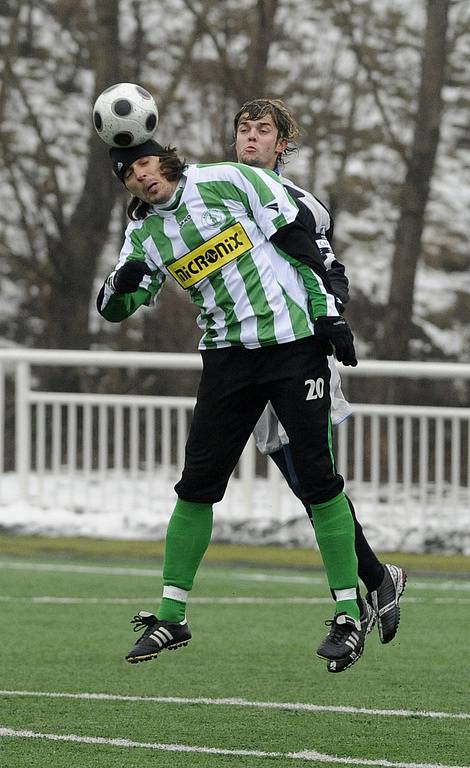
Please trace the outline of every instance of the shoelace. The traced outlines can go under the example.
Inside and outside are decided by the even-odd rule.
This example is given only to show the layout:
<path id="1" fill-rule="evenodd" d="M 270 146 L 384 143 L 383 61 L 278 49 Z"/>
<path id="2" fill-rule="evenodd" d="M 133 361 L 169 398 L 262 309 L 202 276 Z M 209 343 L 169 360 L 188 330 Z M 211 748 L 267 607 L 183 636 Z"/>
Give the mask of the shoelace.
<path id="1" fill-rule="evenodd" d="M 331 632 L 328 637 L 328 641 L 338 645 L 343 643 L 345 634 L 350 635 L 350 629 L 347 624 L 339 625 L 335 622 L 335 619 L 325 620 L 325 625 L 334 628 Z"/>
<path id="2" fill-rule="evenodd" d="M 130 623 L 134 625 L 133 630 L 134 632 L 138 632 L 144 629 L 149 629 L 155 622 L 155 616 L 151 614 L 152 615 L 146 616 L 142 616 L 138 614 L 134 616 Z"/>

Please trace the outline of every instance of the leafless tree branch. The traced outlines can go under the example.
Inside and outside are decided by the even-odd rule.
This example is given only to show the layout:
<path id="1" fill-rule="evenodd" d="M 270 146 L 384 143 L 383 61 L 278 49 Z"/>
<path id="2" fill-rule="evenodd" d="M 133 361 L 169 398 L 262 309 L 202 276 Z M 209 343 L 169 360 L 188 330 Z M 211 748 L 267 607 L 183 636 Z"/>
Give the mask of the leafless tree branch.
<path id="1" fill-rule="evenodd" d="M 377 68 L 374 62 L 367 58 L 373 55 L 364 46 L 357 36 L 356 25 L 351 21 L 354 17 L 354 3 L 349 0 L 341 0 L 338 9 L 343 31 L 349 38 L 351 48 L 359 64 L 364 72 L 377 108 L 381 116 L 385 133 L 392 147 L 399 155 L 406 166 L 408 162 L 408 155 L 406 149 L 393 128 L 391 119 L 383 97 L 383 88 L 375 75 Z"/>

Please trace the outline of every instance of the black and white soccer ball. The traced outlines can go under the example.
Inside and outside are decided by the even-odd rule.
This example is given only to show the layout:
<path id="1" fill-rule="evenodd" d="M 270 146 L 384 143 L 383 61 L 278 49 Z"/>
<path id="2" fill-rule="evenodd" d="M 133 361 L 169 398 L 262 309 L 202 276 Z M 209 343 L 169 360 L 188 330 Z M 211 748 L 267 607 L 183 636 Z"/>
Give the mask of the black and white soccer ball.
<path id="1" fill-rule="evenodd" d="M 118 83 L 104 90 L 97 99 L 93 108 L 93 124 L 99 136 L 106 144 L 116 147 L 130 147 L 141 144 L 151 138 L 155 132 L 158 125 L 158 110 L 156 102 L 150 93 L 138 84 L 130 83 Z"/>

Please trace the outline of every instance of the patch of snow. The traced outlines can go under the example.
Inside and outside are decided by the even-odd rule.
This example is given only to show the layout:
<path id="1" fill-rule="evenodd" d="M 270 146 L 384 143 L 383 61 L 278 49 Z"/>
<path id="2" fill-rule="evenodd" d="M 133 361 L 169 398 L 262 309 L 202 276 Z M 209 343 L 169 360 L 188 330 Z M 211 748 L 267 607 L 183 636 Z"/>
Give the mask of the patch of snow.
<path id="1" fill-rule="evenodd" d="M 162 540 L 176 499 L 173 486 L 179 476 L 168 477 L 153 473 L 151 478 L 142 473 L 135 477 L 110 473 L 105 479 L 98 474 L 72 476 L 65 472 L 58 475 L 46 475 L 43 479 L 31 475 L 28 499 L 19 498 L 18 477 L 12 473 L 4 474 L 0 487 L 0 530 L 11 533 L 53 536 L 78 536 L 124 540 Z M 469 488 L 462 488 L 458 495 L 445 488 L 438 497 L 430 486 L 426 499 L 422 498 L 418 489 L 405 490 L 399 486 L 392 490 L 387 487 L 372 489 L 367 483 L 355 488 L 352 482 L 347 490 L 354 502 L 358 518 L 372 547 L 380 551 L 437 552 L 470 554 Z M 289 547 L 316 547 L 312 527 L 302 504 L 292 494 L 284 481 L 279 482 L 274 493 L 269 480 L 257 479 L 252 485 L 251 494 L 247 497 L 247 487 L 239 480 L 232 478 L 223 501 L 215 505 L 212 541 L 251 545 L 279 545 Z"/>

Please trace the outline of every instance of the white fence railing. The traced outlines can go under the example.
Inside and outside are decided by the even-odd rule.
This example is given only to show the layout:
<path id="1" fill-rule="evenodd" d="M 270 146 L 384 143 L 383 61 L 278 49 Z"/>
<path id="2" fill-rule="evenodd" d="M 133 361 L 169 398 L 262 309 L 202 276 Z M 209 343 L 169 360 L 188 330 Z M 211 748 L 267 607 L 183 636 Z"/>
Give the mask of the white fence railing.
<path id="1" fill-rule="evenodd" d="M 33 350 L 0 350 L 0 424 L 3 434 L 8 436 L 6 401 L 7 384 L 14 378 L 14 466 L 5 472 L 11 442 L 0 441 L 0 502 L 4 526 L 39 530 L 87 532 L 100 535 L 161 536 L 164 531 L 174 498 L 172 489 L 183 465 L 185 441 L 194 401 L 193 397 L 172 397 L 37 391 L 32 367 L 122 368 L 127 369 L 200 369 L 200 355 Z M 363 524 L 381 548 L 432 548 L 470 550 L 470 408 L 355 404 L 352 417 L 337 428 L 337 461 Z M 260 459 L 250 440 L 215 519 L 218 538 L 295 542 L 311 538 L 307 520 L 297 499 L 290 492 L 272 462 Z M 382 377 L 395 376 L 422 379 L 470 380 L 470 365 L 457 364 L 363 361 L 356 369 L 342 369 L 342 376 Z M 65 524 L 58 518 L 69 515 Z"/>

